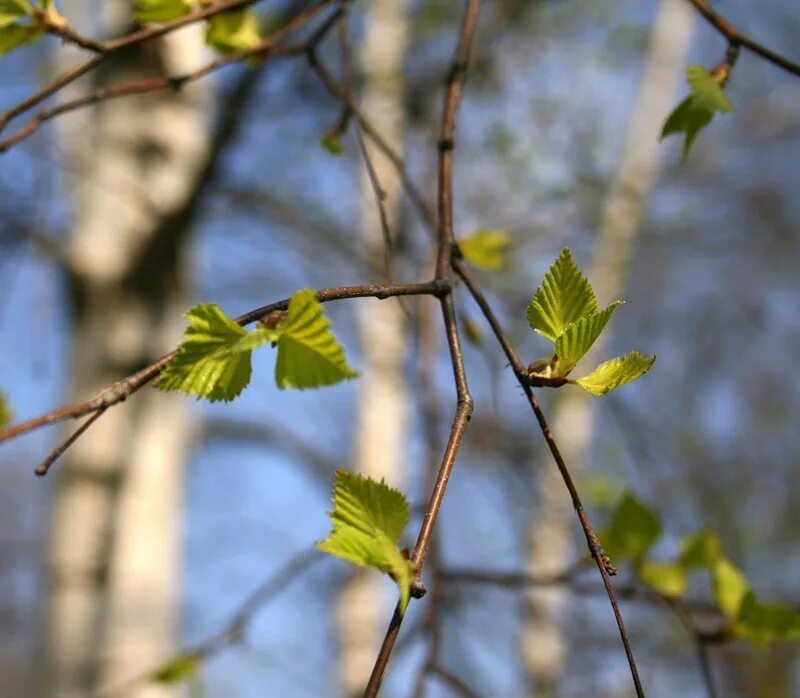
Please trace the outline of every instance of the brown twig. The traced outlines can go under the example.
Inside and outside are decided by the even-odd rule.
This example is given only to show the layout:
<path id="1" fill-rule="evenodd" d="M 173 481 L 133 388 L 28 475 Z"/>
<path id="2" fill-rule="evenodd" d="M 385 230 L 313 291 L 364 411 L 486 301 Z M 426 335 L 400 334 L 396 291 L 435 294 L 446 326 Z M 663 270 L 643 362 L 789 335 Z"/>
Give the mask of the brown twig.
<path id="1" fill-rule="evenodd" d="M 452 272 L 450 266 L 452 252 L 453 228 L 452 173 L 455 125 L 481 0 L 467 0 L 457 46 L 446 84 L 441 128 L 438 188 L 438 241 L 436 274 L 437 278 L 449 278 Z M 452 290 L 439 297 L 451 360 L 457 397 L 457 404 L 450 434 L 411 559 L 419 575 L 422 571 L 449 478 L 473 408 L 473 399 L 469 391 L 458 330 Z M 365 698 L 374 698 L 379 691 L 404 615 L 398 603 L 389 625 L 364 694 Z"/>
<path id="2" fill-rule="evenodd" d="M 610 578 L 610 573 L 616 573 L 601 546 L 584 507 L 568 467 L 563 458 L 531 386 L 527 371 L 508 340 L 500 324 L 482 292 L 460 259 L 453 259 L 453 266 L 456 272 L 464 282 L 485 317 L 511 365 L 517 379 L 525 394 L 555 463 L 567 488 L 587 542 L 588 547 L 602 578 L 624 647 L 637 696 L 644 697 L 644 691 L 615 590 Z"/>
<path id="3" fill-rule="evenodd" d="M 786 71 L 800 77 L 800 65 L 775 52 L 755 41 L 728 21 L 725 17 L 719 14 L 710 6 L 706 0 L 688 0 L 707 21 L 732 44 L 740 45 Z"/>
<path id="4" fill-rule="evenodd" d="M 320 41 L 322 36 L 315 36 L 307 42 L 300 45 L 280 45 L 281 41 L 305 25 L 327 6 L 333 0 L 320 0 L 293 17 L 272 35 L 255 47 L 230 53 L 218 58 L 195 70 L 178 75 L 168 76 L 161 75 L 135 80 L 119 85 L 100 88 L 83 96 L 40 111 L 15 133 L 0 142 L 0 155 L 35 133 L 45 123 L 66 113 L 113 99 L 144 94 L 165 89 L 180 90 L 185 86 L 225 67 L 252 59 L 266 60 L 273 57 L 302 55 L 316 42 Z M 8 118 L 6 114 L 0 120 L 0 127 L 6 123 Z M 330 17 L 326 25 L 329 29 L 333 23 Z M 62 79 L 60 83 L 63 88 L 67 83 Z"/>

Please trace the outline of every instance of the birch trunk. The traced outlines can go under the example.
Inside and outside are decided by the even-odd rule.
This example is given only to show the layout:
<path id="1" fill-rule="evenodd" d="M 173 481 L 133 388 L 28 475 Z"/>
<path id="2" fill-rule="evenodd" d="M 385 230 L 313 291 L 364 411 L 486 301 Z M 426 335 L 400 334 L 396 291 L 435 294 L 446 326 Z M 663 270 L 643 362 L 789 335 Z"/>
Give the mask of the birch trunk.
<path id="1" fill-rule="evenodd" d="M 404 364 L 406 357 L 406 332 L 401 306 L 395 301 L 368 301 L 359 305 L 358 325 L 363 355 L 353 463 L 354 470 L 377 479 L 384 478 L 395 486 L 401 485 L 408 397 L 404 381 Z M 408 41 L 408 0 L 374 0 L 365 12 L 365 33 L 359 56 L 363 85 L 361 105 L 375 127 L 398 152 L 402 153 L 404 141 L 404 86 L 403 67 Z M 368 679 L 385 629 L 392 601 L 375 575 L 367 572 L 356 574 L 343 590 L 337 606 L 337 621 L 340 647 L 339 670 L 340 694 L 346 696 L 360 696 Z M 362 167 L 360 187 L 362 206 L 362 244 L 377 269 L 383 269 L 384 243 L 373 190 L 366 172 Z M 386 194 L 385 203 L 390 229 L 395 233 L 400 222 L 401 184 L 389 162 L 367 143 L 377 177 Z"/>
<path id="2" fill-rule="evenodd" d="M 49 695 L 61 697 L 97 696 L 99 688 L 115 685 L 169 658 L 176 648 L 184 464 L 187 453 L 190 422 L 180 397 L 146 389 L 127 404 L 108 411 L 58 466 L 51 517 L 47 631 Z M 73 399 L 84 399 L 169 350 L 179 337 L 186 304 L 183 245 L 185 225 L 173 216 L 189 195 L 206 154 L 207 133 L 199 103 L 206 87 L 110 101 L 64 120 L 59 136 L 69 167 L 68 186 L 74 198 L 74 218 L 66 260 L 72 315 L 70 389 Z M 122 82 L 145 75 L 179 72 L 199 63 L 203 48 L 202 29 L 196 26 L 107 60 L 98 82 Z M 130 3 L 114 0 L 103 5 L 108 33 L 121 34 L 130 27 Z M 147 686 L 128 694 L 140 697 L 169 695 L 168 689 Z M 90 16 L 97 4 L 76 2 L 68 16 Z"/>
<path id="3" fill-rule="evenodd" d="M 628 270 L 649 194 L 655 182 L 662 150 L 659 141 L 661 126 L 675 101 L 690 42 L 695 14 L 690 5 L 683 0 L 662 0 L 654 23 L 640 88 L 632 113 L 622 157 L 604 208 L 595 250 L 588 274 L 602 306 L 618 298 L 624 293 Z M 565 622 L 570 613 L 568 590 L 554 588 L 531 590 L 528 599 L 528 615 L 523 629 L 522 652 L 531 695 L 543 698 L 557 695 L 566 662 Z M 574 515 L 560 476 L 555 468 L 542 468 L 537 485 L 537 508 L 529 530 L 530 569 L 538 575 L 566 569 L 580 552 L 573 543 Z M 575 475 L 583 470 L 592 437 L 596 401 L 581 390 L 563 390 L 553 419 L 554 431 L 565 460 Z M 586 365 L 594 365 L 607 339 L 607 331 L 592 349 Z"/>

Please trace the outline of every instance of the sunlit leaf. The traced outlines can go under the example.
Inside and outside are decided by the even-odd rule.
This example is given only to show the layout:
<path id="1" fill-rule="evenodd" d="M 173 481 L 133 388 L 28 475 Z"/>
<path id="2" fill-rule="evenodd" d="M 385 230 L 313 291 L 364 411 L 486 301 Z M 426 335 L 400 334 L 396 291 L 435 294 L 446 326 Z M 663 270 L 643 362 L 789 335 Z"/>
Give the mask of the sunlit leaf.
<path id="1" fill-rule="evenodd" d="M 318 543 L 317 547 L 324 552 L 341 558 L 359 566 L 369 566 L 391 575 L 400 588 L 401 606 L 404 610 L 409 599 L 411 581 L 413 577 L 413 567 L 398 548 L 398 540 L 409 519 L 409 506 L 404 494 L 383 482 L 379 482 L 356 473 L 338 470 L 335 476 L 333 491 L 333 510 L 329 513 L 332 525 L 332 529 L 327 539 Z"/>
<path id="2" fill-rule="evenodd" d="M 541 286 L 536 292 L 527 309 L 527 316 L 529 324 L 536 332 L 554 341 L 566 330 L 568 326 L 583 317 L 598 312 L 597 301 L 591 286 L 586 278 L 574 262 L 570 249 L 566 247 L 548 271 Z"/>
<path id="3" fill-rule="evenodd" d="M 721 555 L 721 541 L 717 535 L 708 531 L 699 531 L 686 537 L 682 544 L 682 550 L 680 558 L 681 564 L 688 568 L 712 569 Z"/>
<path id="4" fill-rule="evenodd" d="M 285 320 L 277 328 L 279 335 L 277 340 L 278 354 L 275 371 L 276 382 L 279 388 L 314 388 L 331 385 L 359 375 L 348 366 L 344 351 L 330 330 L 328 320 L 312 289 L 303 289 L 296 292 L 291 298 Z"/>
<path id="5" fill-rule="evenodd" d="M 555 342 L 555 352 L 557 360 L 554 366 L 555 376 L 566 376 L 585 355 L 601 334 L 617 306 L 623 303 L 623 301 L 616 301 L 605 309 L 582 317 L 575 322 L 571 323 Z"/>
<path id="6" fill-rule="evenodd" d="M 482 229 L 466 237 L 459 240 L 459 247 L 466 261 L 477 268 L 489 271 L 499 271 L 507 265 L 507 254 L 512 243 L 511 236 L 505 232 L 496 230 Z"/>
<path id="7" fill-rule="evenodd" d="M 783 604 L 771 604 L 759 603 L 753 591 L 748 591 L 742 600 L 735 625 L 737 632 L 750 641 L 764 644 L 773 642 L 794 640 L 800 637 L 800 615 L 795 609 Z"/>
<path id="8" fill-rule="evenodd" d="M 6 24 L 4 27 L 0 21 L 0 56 L 1 56 L 21 46 L 34 41 L 44 34 L 41 26 L 34 24 Z"/>
<path id="9" fill-rule="evenodd" d="M 662 528 L 658 514 L 639 501 L 633 494 L 628 492 L 624 494 L 614 510 L 610 523 L 600 537 L 604 548 L 612 559 L 628 559 L 636 562 L 642 560 L 648 551 L 660 536 Z"/>
<path id="10" fill-rule="evenodd" d="M 194 679 L 198 674 L 200 666 L 200 661 L 196 656 L 190 655 L 180 655 L 156 670 L 151 675 L 151 681 L 161 684 L 171 685 Z"/>
<path id="11" fill-rule="evenodd" d="M 250 381 L 252 349 L 277 339 L 277 332 L 262 328 L 249 333 L 224 314 L 216 304 L 200 304 L 188 312 L 189 326 L 185 333 L 185 340 L 179 348 L 178 353 L 167 366 L 156 383 L 157 387 L 196 395 L 214 401 L 220 400 L 229 401 L 237 397 Z"/>
<path id="12" fill-rule="evenodd" d="M 601 396 L 625 384 L 633 381 L 645 374 L 651 367 L 655 361 L 655 356 L 649 356 L 643 355 L 638 352 L 633 352 L 623 357 L 617 357 L 601 364 L 592 373 L 572 381 L 594 395 Z"/>
<path id="13" fill-rule="evenodd" d="M 712 581 L 712 588 L 715 601 L 725 616 L 732 620 L 736 620 L 738 616 L 744 599 L 750 590 L 749 584 L 740 570 L 725 557 L 720 557 L 716 562 L 713 568 Z"/>
<path id="14" fill-rule="evenodd" d="M 257 15 L 251 9 L 244 9 L 218 14 L 210 18 L 206 35 L 206 42 L 221 52 L 225 53 L 249 49 L 259 45 L 262 41 L 261 32 Z"/>
<path id="15" fill-rule="evenodd" d="M 684 148 L 684 157 L 686 157 L 699 131 L 710 123 L 717 112 L 726 113 L 735 111 L 732 104 L 725 94 L 718 80 L 702 66 L 690 65 L 687 70 L 687 80 L 691 89 L 691 95 L 683 100 L 669 116 L 666 121 L 662 130 L 661 139 L 673 134 L 685 133 Z"/>
<path id="16" fill-rule="evenodd" d="M 681 564 L 673 562 L 667 563 L 644 561 L 638 569 L 639 576 L 644 583 L 663 595 L 671 597 L 680 597 L 685 593 L 687 586 L 687 571 Z"/>
<path id="17" fill-rule="evenodd" d="M 197 3 L 195 0 L 134 0 L 136 11 L 133 17 L 139 22 L 167 22 L 182 16 L 190 12 Z"/>
<path id="18" fill-rule="evenodd" d="M 12 419 L 13 413 L 8 402 L 6 397 L 4 393 L 0 392 L 0 429 L 4 428 Z"/>

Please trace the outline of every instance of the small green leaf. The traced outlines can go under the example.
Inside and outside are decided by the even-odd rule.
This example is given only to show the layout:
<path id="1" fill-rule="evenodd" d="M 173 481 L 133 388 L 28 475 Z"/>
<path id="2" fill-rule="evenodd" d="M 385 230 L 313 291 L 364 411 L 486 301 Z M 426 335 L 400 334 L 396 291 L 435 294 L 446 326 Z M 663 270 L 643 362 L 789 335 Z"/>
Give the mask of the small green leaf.
<path id="1" fill-rule="evenodd" d="M 0 392 L 0 429 L 4 428 L 11 420 L 13 416 L 13 413 L 4 394 L 5 393 Z"/>
<path id="2" fill-rule="evenodd" d="M 212 46 L 222 53 L 226 53 L 254 48 L 262 42 L 262 38 L 257 15 L 251 9 L 244 9 L 218 14 L 210 18 L 206 35 L 206 43 Z"/>
<path id="3" fill-rule="evenodd" d="M 732 621 L 737 619 L 744 599 L 750 590 L 749 584 L 740 570 L 724 557 L 719 557 L 714 566 L 712 576 L 712 588 L 715 601 L 724 615 Z"/>
<path id="4" fill-rule="evenodd" d="M 555 342 L 555 353 L 558 359 L 553 367 L 556 376 L 566 376 L 585 355 L 601 334 L 617 306 L 623 303 L 623 301 L 616 301 L 602 311 L 583 316 L 575 322 L 571 323 Z"/>
<path id="5" fill-rule="evenodd" d="M 290 301 L 286 318 L 277 328 L 279 336 L 277 340 L 278 354 L 275 370 L 276 382 L 279 388 L 314 388 L 336 384 L 342 380 L 357 377 L 357 373 L 348 366 L 343 349 L 330 330 L 328 321 L 312 289 L 301 289 L 294 294 Z"/>
<path id="6" fill-rule="evenodd" d="M 200 666 L 200 661 L 198 657 L 191 655 L 180 655 L 156 670 L 151 675 L 151 681 L 161 684 L 170 685 L 179 683 L 197 678 Z"/>
<path id="7" fill-rule="evenodd" d="M 21 46 L 34 41 L 43 35 L 43 29 L 38 25 L 24 24 L 7 24 L 4 26 L 0 21 L 0 56 L 1 56 Z"/>
<path id="8" fill-rule="evenodd" d="M 638 571 L 641 579 L 644 583 L 663 595 L 671 597 L 680 597 L 685 593 L 687 586 L 687 571 L 681 564 L 673 562 L 669 563 L 664 563 L 649 561 L 644 561 Z"/>
<path id="9" fill-rule="evenodd" d="M 692 92 L 690 96 L 683 100 L 669 116 L 666 121 L 662 130 L 661 139 L 673 134 L 685 133 L 684 148 L 684 157 L 688 156 L 689 151 L 699 131 L 711 122 L 716 112 L 729 113 L 735 110 L 732 104 L 725 94 L 717 79 L 702 66 L 690 65 L 687 70 L 687 80 Z"/>
<path id="10" fill-rule="evenodd" d="M 463 314 L 460 319 L 464 330 L 464 335 L 467 341 L 474 346 L 480 346 L 483 344 L 485 335 L 483 330 L 480 325 L 476 323 L 473 319 Z"/>
<path id="11" fill-rule="evenodd" d="M 186 14 L 192 10 L 196 3 L 194 0 L 134 0 L 136 11 L 133 16 L 137 21 L 142 23 L 149 22 L 161 23 L 170 21 Z"/>
<path id="12" fill-rule="evenodd" d="M 13 16 L 20 18 L 26 15 L 33 15 L 33 8 L 27 0 L 0 0 L 0 16 Z"/>
<path id="13" fill-rule="evenodd" d="M 688 568 L 695 568 L 712 569 L 721 556 L 721 541 L 717 535 L 708 531 L 699 531 L 684 538 L 680 560 L 681 564 Z"/>
<path id="14" fill-rule="evenodd" d="M 507 253 L 512 243 L 511 237 L 508 233 L 496 230 L 481 229 L 467 237 L 459 240 L 459 247 L 466 261 L 477 268 L 489 271 L 500 271 L 507 265 Z"/>
<path id="15" fill-rule="evenodd" d="M 184 392 L 215 401 L 221 400 L 229 401 L 237 397 L 250 381 L 252 349 L 277 339 L 277 332 L 262 328 L 249 333 L 224 314 L 216 304 L 200 304 L 188 312 L 189 326 L 185 333 L 185 340 L 179 348 L 178 353 L 165 368 L 156 384 L 160 389 Z"/>
<path id="16" fill-rule="evenodd" d="M 321 140 L 322 146 L 330 153 L 334 155 L 340 155 L 345 151 L 339 134 L 330 132 L 325 134 Z"/>
<path id="17" fill-rule="evenodd" d="M 333 500 L 334 508 L 330 513 L 332 529 L 327 539 L 318 543 L 316 548 L 360 566 L 370 566 L 390 575 L 399 586 L 401 598 L 401 610 L 405 610 L 409 599 L 411 582 L 414 574 L 413 567 L 396 545 L 409 519 L 409 505 L 404 495 L 399 491 L 390 487 L 383 481 L 379 482 L 356 473 L 337 470 L 333 488 Z"/>
<path id="18" fill-rule="evenodd" d="M 652 367 L 656 357 L 643 355 L 638 352 L 633 352 L 623 357 L 617 357 L 600 364 L 592 373 L 572 381 L 594 395 L 601 396 L 620 386 L 633 381 L 645 374 Z"/>
<path id="19" fill-rule="evenodd" d="M 598 312 L 597 301 L 591 286 L 574 261 L 570 249 L 566 247 L 548 271 L 542 284 L 536 292 L 527 309 L 527 316 L 529 324 L 536 332 L 554 341 L 565 332 L 568 326 L 585 316 Z"/>
<path id="20" fill-rule="evenodd" d="M 601 540 L 606 551 L 612 558 L 628 559 L 636 562 L 641 561 L 661 534 L 661 524 L 659 515 L 639 501 L 631 492 L 624 494 L 614 511 L 610 522 L 605 532 L 601 536 Z"/>
<path id="21" fill-rule="evenodd" d="M 773 642 L 794 640 L 800 637 L 800 614 L 789 606 L 782 604 L 766 604 L 758 602 L 753 591 L 748 591 L 742 600 L 735 625 L 736 630 L 745 638 L 753 642 L 764 644 Z"/>

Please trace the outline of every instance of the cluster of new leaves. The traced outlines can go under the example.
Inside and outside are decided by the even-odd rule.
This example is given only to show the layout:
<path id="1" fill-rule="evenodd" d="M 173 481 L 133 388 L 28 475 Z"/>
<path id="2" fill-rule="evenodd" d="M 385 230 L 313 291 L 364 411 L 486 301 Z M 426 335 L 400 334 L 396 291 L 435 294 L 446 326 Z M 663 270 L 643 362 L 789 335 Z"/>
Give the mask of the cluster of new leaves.
<path id="1" fill-rule="evenodd" d="M 569 381 L 567 377 L 589 350 L 603 331 L 616 308 L 623 301 L 616 301 L 601 311 L 591 285 L 575 263 L 570 250 L 566 247 L 548 271 L 528 307 L 527 316 L 530 327 L 554 343 L 554 356 L 532 364 L 529 368 L 531 380 L 544 380 L 544 384 L 558 384 L 558 380 L 578 385 L 594 395 L 601 396 L 622 385 L 638 378 L 648 371 L 655 360 L 655 356 L 647 356 L 635 351 L 625 356 L 614 358 L 600 364 L 592 373 Z"/>
<path id="2" fill-rule="evenodd" d="M 713 533 L 701 530 L 686 536 L 682 541 L 679 554 L 669 561 L 655 561 L 648 557 L 652 548 L 661 536 L 662 527 L 659 515 L 627 492 L 621 498 L 614 509 L 609 524 L 600 536 L 604 548 L 613 560 L 630 563 L 643 583 L 667 597 L 678 599 L 686 594 L 692 573 L 705 572 L 710 575 L 714 600 L 729 624 L 728 632 L 732 635 L 760 643 L 792 640 L 800 637 L 800 613 L 791 606 L 760 602 L 743 574 L 723 553 L 720 539 Z"/>
<path id="3" fill-rule="evenodd" d="M 0 0 L 0 56 L 11 50 L 35 40 L 44 33 L 47 25 L 57 25 L 64 22 L 55 10 L 52 0 L 45 0 L 41 2 L 32 4 L 26 0 Z"/>
<path id="4" fill-rule="evenodd" d="M 679 104 L 666 120 L 661 135 L 662 139 L 670 135 L 683 133 L 685 136 L 683 153 L 686 158 L 699 131 L 711 122 L 716 112 L 729 113 L 736 110 L 726 95 L 723 89 L 728 74 L 728 70 L 717 70 L 710 72 L 698 65 L 690 65 L 687 69 L 687 81 L 691 89 L 691 94 Z"/>
<path id="5" fill-rule="evenodd" d="M 275 380 L 279 388 L 316 388 L 334 384 L 357 375 L 348 365 L 342 348 L 330 330 L 329 323 L 312 289 L 301 289 L 291 297 L 287 312 L 272 328 L 263 323 L 257 330 L 247 331 L 227 316 L 214 304 L 200 304 L 188 312 L 189 326 L 177 354 L 163 371 L 156 384 L 160 389 L 184 392 L 214 401 L 231 401 L 248 385 L 251 377 L 251 355 L 253 350 L 267 343 L 277 346 L 278 352 L 275 368 Z"/>
<path id="6" fill-rule="evenodd" d="M 398 546 L 399 539 L 409 519 L 409 503 L 401 492 L 390 487 L 383 481 L 379 482 L 356 473 L 338 470 L 335 475 L 333 490 L 333 509 L 329 514 L 333 527 L 327 539 L 317 544 L 318 549 L 359 566 L 370 566 L 390 575 L 398 586 L 400 593 L 400 609 L 404 612 L 409 601 L 411 585 L 415 572 L 413 564 Z"/>
<path id="7" fill-rule="evenodd" d="M 259 45 L 263 40 L 262 32 L 257 15 L 249 8 L 221 13 L 210 17 L 207 23 L 206 42 L 222 53 L 249 49 Z M 135 18 L 140 22 L 165 22 L 177 19 L 204 4 L 199 0 L 135 0 L 136 9 Z"/>

